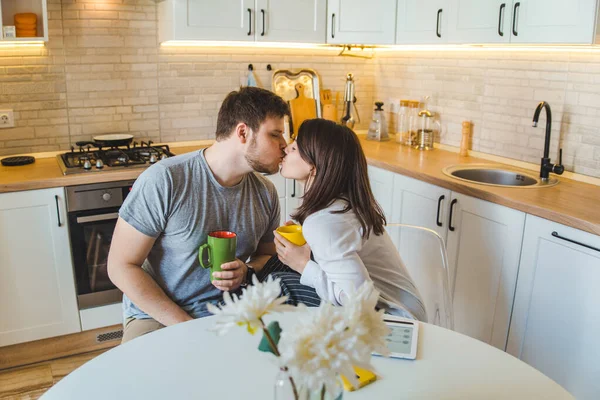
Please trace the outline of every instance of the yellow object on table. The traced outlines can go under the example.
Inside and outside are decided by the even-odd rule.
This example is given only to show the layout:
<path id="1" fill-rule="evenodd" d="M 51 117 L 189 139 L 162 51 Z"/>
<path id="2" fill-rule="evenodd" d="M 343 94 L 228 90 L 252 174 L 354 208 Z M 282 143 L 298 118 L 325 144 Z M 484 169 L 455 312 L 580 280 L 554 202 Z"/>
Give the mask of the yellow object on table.
<path id="1" fill-rule="evenodd" d="M 354 366 L 355 374 L 359 384 L 358 388 L 355 388 L 351 383 L 346 377 L 342 375 L 342 380 L 345 391 L 353 391 L 361 388 L 373 382 L 377 379 L 376 375 L 372 371 Z"/>

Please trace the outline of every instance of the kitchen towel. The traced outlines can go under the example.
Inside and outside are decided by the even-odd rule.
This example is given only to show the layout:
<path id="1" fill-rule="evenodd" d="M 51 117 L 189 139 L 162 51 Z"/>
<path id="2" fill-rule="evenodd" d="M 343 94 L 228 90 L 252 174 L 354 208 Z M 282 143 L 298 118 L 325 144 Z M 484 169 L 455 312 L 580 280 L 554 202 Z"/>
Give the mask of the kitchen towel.
<path id="1" fill-rule="evenodd" d="M 250 87 L 258 87 L 257 83 L 256 78 L 253 71 L 251 70 L 248 71 L 247 80 L 247 86 Z"/>

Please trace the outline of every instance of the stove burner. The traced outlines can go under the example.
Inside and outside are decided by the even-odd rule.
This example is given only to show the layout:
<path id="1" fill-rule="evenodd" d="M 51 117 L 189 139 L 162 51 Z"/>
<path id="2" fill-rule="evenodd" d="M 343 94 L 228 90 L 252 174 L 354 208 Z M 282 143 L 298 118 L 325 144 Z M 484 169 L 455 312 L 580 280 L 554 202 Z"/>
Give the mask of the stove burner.
<path id="1" fill-rule="evenodd" d="M 57 156 L 59 164 L 65 175 L 74 173 L 89 172 L 117 169 L 148 166 L 168 157 L 175 156 L 170 151 L 168 145 L 153 145 L 152 141 L 147 142 L 143 142 L 138 146 L 137 142 L 133 142 L 133 147 L 127 146 L 106 148 L 86 146 L 80 146 L 78 151 L 71 145 L 71 151 Z"/>

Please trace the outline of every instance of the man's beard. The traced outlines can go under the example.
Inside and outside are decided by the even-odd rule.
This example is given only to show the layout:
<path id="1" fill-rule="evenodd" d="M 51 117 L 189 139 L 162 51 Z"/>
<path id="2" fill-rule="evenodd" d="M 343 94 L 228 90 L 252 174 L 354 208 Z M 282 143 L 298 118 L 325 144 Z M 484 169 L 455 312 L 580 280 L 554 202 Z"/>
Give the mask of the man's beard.
<path id="1" fill-rule="evenodd" d="M 256 150 L 257 147 L 256 138 L 253 137 L 250 147 L 248 151 L 245 155 L 245 159 L 253 170 L 260 173 L 270 174 L 274 174 L 279 172 L 279 163 L 267 164 L 260 161 L 258 152 Z"/>

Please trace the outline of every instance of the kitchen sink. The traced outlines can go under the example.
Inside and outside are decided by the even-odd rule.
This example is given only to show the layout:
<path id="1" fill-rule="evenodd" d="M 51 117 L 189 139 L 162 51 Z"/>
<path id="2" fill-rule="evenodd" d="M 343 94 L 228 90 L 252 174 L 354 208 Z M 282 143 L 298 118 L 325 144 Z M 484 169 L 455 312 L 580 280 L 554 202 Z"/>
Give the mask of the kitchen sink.
<path id="1" fill-rule="evenodd" d="M 554 178 L 550 178 L 548 182 L 543 182 L 540 178 L 527 171 L 502 165 L 486 164 L 460 164 L 447 167 L 442 170 L 444 174 L 456 179 L 473 183 L 493 186 L 523 188 L 530 188 L 549 187 L 557 184 L 558 180 Z"/>

